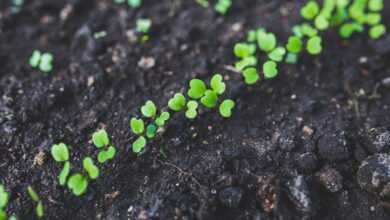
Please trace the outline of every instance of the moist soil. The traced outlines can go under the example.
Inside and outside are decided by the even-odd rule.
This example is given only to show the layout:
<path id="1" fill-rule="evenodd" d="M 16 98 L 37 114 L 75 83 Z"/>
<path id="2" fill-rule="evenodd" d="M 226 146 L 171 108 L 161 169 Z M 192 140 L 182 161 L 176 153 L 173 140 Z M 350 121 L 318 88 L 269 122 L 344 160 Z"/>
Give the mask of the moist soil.
<path id="1" fill-rule="evenodd" d="M 284 65 L 276 79 L 262 82 L 255 86 L 244 86 L 241 76 L 230 68 L 235 60 L 232 51 L 233 44 L 244 39 L 248 30 L 262 26 L 275 33 L 281 42 L 286 42 L 291 27 L 300 21 L 299 12 L 302 1 L 237 1 L 226 16 L 217 15 L 212 8 L 206 9 L 189 0 L 145 1 L 138 10 L 114 4 L 111 0 L 72 0 L 64 1 L 41 0 L 27 1 L 19 13 L 11 13 L 10 2 L 2 0 L 0 7 L 0 180 L 11 193 L 8 213 L 17 213 L 20 219 L 35 219 L 34 204 L 27 195 L 25 187 L 32 185 L 39 194 L 45 206 L 45 219 L 311 219 L 390 219 L 389 193 L 377 189 L 389 183 L 390 162 L 376 161 L 379 152 L 382 158 L 388 156 L 390 145 L 390 77 L 390 34 L 375 42 L 369 39 L 366 34 L 357 35 L 346 41 L 341 39 L 334 29 L 324 34 L 324 51 L 318 58 L 304 55 L 297 65 Z M 142 154 L 136 155 L 131 152 L 131 143 L 136 139 L 129 129 L 129 117 L 140 114 L 139 107 L 149 98 L 164 107 L 174 92 L 185 91 L 189 80 L 195 77 L 208 80 L 214 72 L 222 73 L 227 79 L 227 96 L 236 99 L 236 106 L 232 119 L 222 119 L 216 111 L 202 111 L 197 120 L 189 121 L 181 114 L 175 114 L 163 134 L 148 145 Z M 88 155 L 96 156 L 96 150 L 91 143 L 91 134 L 99 128 L 106 128 L 118 151 L 117 158 L 102 167 L 100 178 L 91 182 L 85 195 L 76 197 L 58 184 L 57 175 L 62 167 L 49 156 L 52 144 L 63 142 L 71 146 L 71 160 L 75 170 L 81 170 L 81 159 Z M 46 76 L 28 66 L 28 59 L 34 49 L 53 53 L 55 60 L 54 71 Z M 153 24 L 149 40 L 145 43 L 134 42 L 135 20 L 144 17 L 152 18 Z M 389 179 L 379 179 L 377 185 L 368 179 L 376 165 L 382 173 L 372 173 Z M 387 1 L 383 21 L 389 26 L 390 10 Z M 107 36 L 96 39 L 93 34 L 105 30 Z M 369 164 L 368 168 L 358 175 L 361 164 Z"/>

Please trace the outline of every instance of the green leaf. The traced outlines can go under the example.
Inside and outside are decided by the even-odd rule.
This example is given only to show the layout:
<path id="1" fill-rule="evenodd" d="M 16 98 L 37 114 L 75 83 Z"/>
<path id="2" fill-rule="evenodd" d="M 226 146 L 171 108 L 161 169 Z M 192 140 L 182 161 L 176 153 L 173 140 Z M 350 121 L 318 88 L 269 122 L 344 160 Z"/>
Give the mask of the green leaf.
<path id="1" fill-rule="evenodd" d="M 69 159 L 69 151 L 67 146 L 63 143 L 59 143 L 52 146 L 51 150 L 51 154 L 55 161 L 60 162 L 68 161 Z"/>
<path id="2" fill-rule="evenodd" d="M 134 153 L 138 153 L 142 151 L 146 144 L 146 140 L 143 136 L 139 136 L 141 137 L 138 137 L 136 141 L 134 141 L 132 145 L 132 149 Z"/>
<path id="3" fill-rule="evenodd" d="M 137 19 L 136 24 L 136 28 L 137 32 L 143 33 L 146 34 L 148 33 L 152 24 L 152 21 L 149 19 Z"/>
<path id="4" fill-rule="evenodd" d="M 221 104 L 219 108 L 220 115 L 225 118 L 227 118 L 231 117 L 232 111 L 232 110 L 235 106 L 235 102 L 233 100 L 229 99 L 225 100 L 221 103 Z"/>
<path id="5" fill-rule="evenodd" d="M 150 139 L 155 137 L 157 132 L 157 126 L 153 124 L 151 124 L 147 126 L 146 131 L 146 135 L 149 139 L 150 137 Z"/>
<path id="6" fill-rule="evenodd" d="M 201 102 L 205 107 L 210 108 L 214 108 L 216 105 L 218 100 L 218 96 L 216 92 L 212 90 L 208 90 L 204 93 L 206 94 L 201 98 Z"/>
<path id="7" fill-rule="evenodd" d="M 196 118 L 197 114 L 198 103 L 195 101 L 192 100 L 187 103 L 187 109 L 185 113 L 185 115 L 188 119 L 192 119 Z"/>
<path id="8" fill-rule="evenodd" d="M 322 49 L 322 40 L 319 36 L 315 36 L 315 37 L 310 38 L 307 43 L 307 51 L 312 55 L 316 55 L 320 53 L 321 53 Z"/>
<path id="9" fill-rule="evenodd" d="M 98 148 L 100 148 L 108 145 L 109 143 L 109 138 L 107 133 L 105 129 L 101 129 L 101 130 L 94 132 L 92 138 L 93 144 Z"/>
<path id="10" fill-rule="evenodd" d="M 341 26 L 339 30 L 339 34 L 344 38 L 349 38 L 353 33 L 358 32 L 362 32 L 364 29 L 363 25 L 357 22 L 352 22 L 354 23 L 346 23 Z"/>
<path id="11" fill-rule="evenodd" d="M 53 59 L 54 59 L 52 54 L 48 53 L 43 53 L 45 54 L 42 54 L 39 66 L 39 68 L 41 71 L 46 73 L 51 72 L 53 68 L 52 63 Z"/>
<path id="12" fill-rule="evenodd" d="M 168 120 L 169 120 L 170 116 L 169 112 L 162 112 L 159 117 L 155 120 L 156 125 L 160 127 L 164 126 Z"/>
<path id="13" fill-rule="evenodd" d="M 30 197 L 33 201 L 38 202 L 40 201 L 39 197 L 35 190 L 30 186 L 28 186 L 27 189 L 27 191 Z"/>
<path id="14" fill-rule="evenodd" d="M 375 40 L 378 39 L 386 33 L 386 27 L 382 24 L 378 24 L 380 25 L 376 25 L 370 28 L 369 33 L 370 37 Z"/>
<path id="15" fill-rule="evenodd" d="M 100 163 L 104 163 L 108 160 L 109 160 L 113 159 L 116 153 L 116 148 L 112 146 L 110 146 L 107 150 L 103 150 L 98 153 L 98 162 Z"/>
<path id="16" fill-rule="evenodd" d="M 247 57 L 235 63 L 235 68 L 239 71 L 241 71 L 248 67 L 255 66 L 257 65 L 257 58 L 253 56 L 249 57 Z"/>
<path id="17" fill-rule="evenodd" d="M 318 30 L 317 30 L 310 25 L 311 24 L 305 23 L 301 25 L 301 30 L 302 34 L 308 37 L 313 37 L 317 35 L 318 34 Z"/>
<path id="18" fill-rule="evenodd" d="M 148 100 L 141 108 L 141 111 L 144 116 L 148 118 L 152 118 L 156 115 L 157 109 L 155 105 L 152 101 Z"/>
<path id="19" fill-rule="evenodd" d="M 33 53 L 30 58 L 29 61 L 30 66 L 34 68 L 38 67 L 41 59 L 41 52 L 37 50 L 34 50 Z"/>
<path id="20" fill-rule="evenodd" d="M 66 161 L 64 164 L 64 165 L 58 177 L 59 179 L 59 183 L 62 187 L 63 186 L 66 184 L 67 177 L 69 176 L 71 165 L 69 161 Z"/>
<path id="21" fill-rule="evenodd" d="M 264 77 L 267 79 L 270 79 L 276 77 L 278 73 L 277 66 L 276 62 L 272 61 L 268 61 L 264 63 L 263 66 Z"/>
<path id="22" fill-rule="evenodd" d="M 170 99 L 168 103 L 168 107 L 172 110 L 174 111 L 178 111 L 182 110 L 185 106 L 186 102 L 186 99 L 182 93 L 176 93 L 173 98 Z"/>
<path id="23" fill-rule="evenodd" d="M 319 30 L 326 30 L 329 26 L 330 25 L 328 20 L 322 15 L 320 15 L 316 17 L 315 22 L 315 27 Z"/>
<path id="24" fill-rule="evenodd" d="M 38 218 L 42 218 L 44 215 L 44 207 L 42 202 L 40 201 L 39 201 L 36 207 L 35 211 Z"/>
<path id="25" fill-rule="evenodd" d="M 379 11 L 383 10 L 384 7 L 383 0 L 369 0 L 368 6 L 369 10 L 374 11 Z"/>
<path id="26" fill-rule="evenodd" d="M 320 8 L 317 2 L 315 1 L 310 1 L 303 7 L 302 8 L 300 12 L 302 17 L 306 19 L 311 20 L 315 18 L 319 12 L 320 10 Z"/>
<path id="27" fill-rule="evenodd" d="M 206 86 L 204 82 L 202 80 L 198 79 L 192 79 L 190 82 L 190 89 L 188 91 L 188 96 L 194 99 L 198 99 L 202 97 L 204 94 L 206 90 Z"/>
<path id="28" fill-rule="evenodd" d="M 0 220 L 7 220 L 7 214 L 4 210 L 0 209 Z"/>
<path id="29" fill-rule="evenodd" d="M 2 185 L 0 185 L 0 210 L 3 209 L 5 209 L 8 203 L 9 197 L 9 193 L 5 191 L 5 187 Z"/>
<path id="30" fill-rule="evenodd" d="M 85 193 L 87 189 L 88 185 L 88 179 L 78 172 L 70 177 L 67 184 L 69 189 L 70 189 L 75 196 L 79 196 Z"/>
<path id="31" fill-rule="evenodd" d="M 223 83 L 223 79 L 222 75 L 218 74 L 215 74 L 212 78 L 210 82 L 211 88 L 219 95 L 224 93 L 226 88 L 226 86 L 224 82 Z"/>
<path id="32" fill-rule="evenodd" d="M 132 130 L 133 133 L 136 134 L 142 134 L 144 131 L 144 121 L 142 119 L 132 118 L 130 121 L 130 126 Z"/>
<path id="33" fill-rule="evenodd" d="M 256 49 L 256 47 L 254 45 L 245 43 L 236 43 L 234 47 L 234 53 L 236 57 L 243 58 L 251 56 L 255 53 Z M 252 34 L 256 34 L 256 32 L 255 32 Z"/>
<path id="34" fill-rule="evenodd" d="M 96 179 L 98 178 L 100 173 L 99 169 L 94 163 L 91 157 L 85 157 L 83 160 L 83 167 L 84 169 L 88 174 L 91 179 Z"/>
<path id="35" fill-rule="evenodd" d="M 271 51 L 275 48 L 277 43 L 275 35 L 272 33 L 267 33 L 264 31 L 259 31 L 257 35 L 257 41 L 260 48 L 262 50 L 266 52 L 270 52 Z"/>
<path id="36" fill-rule="evenodd" d="M 127 0 L 129 6 L 134 7 L 132 8 L 137 8 L 141 6 L 142 2 L 142 0 Z"/>
<path id="37" fill-rule="evenodd" d="M 256 69 L 256 68 L 251 67 L 246 69 L 243 72 L 244 79 L 246 84 L 251 85 L 255 84 L 259 79 L 259 75 Z"/>
<path id="38" fill-rule="evenodd" d="M 284 56 L 286 53 L 286 49 L 283 47 L 279 47 L 275 48 L 272 52 L 271 51 L 268 55 L 269 58 L 274 61 L 279 62 L 283 60 Z"/>
<path id="39" fill-rule="evenodd" d="M 289 52 L 294 53 L 300 53 L 302 49 L 303 43 L 302 45 L 302 41 L 299 37 L 295 36 L 290 36 L 292 37 L 289 37 L 287 46 L 286 47 Z"/>

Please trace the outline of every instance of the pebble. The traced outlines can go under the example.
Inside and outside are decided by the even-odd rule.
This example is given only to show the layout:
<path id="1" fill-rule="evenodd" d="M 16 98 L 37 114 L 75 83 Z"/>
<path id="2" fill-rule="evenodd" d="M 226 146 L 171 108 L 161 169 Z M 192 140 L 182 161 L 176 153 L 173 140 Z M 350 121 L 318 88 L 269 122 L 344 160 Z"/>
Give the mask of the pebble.
<path id="1" fill-rule="evenodd" d="M 366 158 L 361 164 L 358 170 L 357 175 L 357 179 L 359 184 L 361 188 L 366 190 L 372 193 L 381 195 L 382 196 L 388 196 L 390 184 L 390 154 L 376 154 Z"/>
<path id="2" fill-rule="evenodd" d="M 311 196 L 311 193 L 308 187 L 308 185 L 304 177 L 305 176 L 300 175 L 296 177 L 287 182 L 288 194 L 288 195 L 290 199 L 298 210 L 305 213 L 309 213 L 313 211 L 313 204 Z"/>
<path id="3" fill-rule="evenodd" d="M 225 206 L 229 208 L 236 208 L 239 206 L 242 196 L 242 191 L 240 188 L 236 187 L 229 187 L 225 188 L 219 192 L 219 196 L 218 196 L 221 203 Z"/>
<path id="4" fill-rule="evenodd" d="M 145 69 L 149 69 L 154 67 L 155 65 L 155 59 L 152 57 L 143 57 L 139 60 L 138 65 L 139 67 Z"/>
<path id="5" fill-rule="evenodd" d="M 319 182 L 329 191 L 333 193 L 337 192 L 341 190 L 343 186 L 343 178 L 339 172 L 335 169 L 330 167 L 326 167 L 322 169 L 321 169 L 317 175 Z"/>

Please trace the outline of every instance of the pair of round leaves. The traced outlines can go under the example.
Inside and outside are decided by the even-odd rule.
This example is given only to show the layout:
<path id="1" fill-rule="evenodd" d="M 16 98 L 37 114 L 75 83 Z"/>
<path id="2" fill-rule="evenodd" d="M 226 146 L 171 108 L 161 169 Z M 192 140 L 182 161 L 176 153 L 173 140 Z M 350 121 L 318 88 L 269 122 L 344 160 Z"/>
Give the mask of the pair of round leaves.
<path id="1" fill-rule="evenodd" d="M 303 7 L 302 8 L 300 12 L 302 17 L 306 19 L 311 20 L 315 18 L 319 12 L 320 10 L 320 8 L 317 2 L 312 0 L 311 0 Z"/>
<path id="2" fill-rule="evenodd" d="M 312 55 L 316 55 L 320 53 L 321 53 L 322 49 L 322 41 L 321 37 L 317 36 L 310 38 L 307 43 L 307 49 L 308 53 Z"/>
<path id="3" fill-rule="evenodd" d="M 67 146 L 63 143 L 59 143 L 52 146 L 51 150 L 51 154 L 53 158 L 56 162 L 65 162 L 63 167 L 61 171 L 60 172 L 59 177 L 58 175 L 60 185 L 65 185 L 66 183 L 67 178 L 69 175 L 71 166 L 69 160 L 69 150 Z"/>
<path id="4" fill-rule="evenodd" d="M 264 31 L 258 31 L 257 35 L 257 39 L 258 45 L 262 51 L 267 52 L 267 53 L 272 51 L 276 46 L 277 45 L 277 41 L 275 35 L 272 33 L 267 33 Z"/>
<path id="5" fill-rule="evenodd" d="M 83 175 L 79 173 L 76 173 L 69 178 L 67 185 L 70 190 L 71 188 L 72 193 L 77 196 L 79 196 L 86 192 L 88 185 L 88 178 Z"/>
<path id="6" fill-rule="evenodd" d="M 234 53 L 236 57 L 243 58 L 249 57 L 253 55 L 256 51 L 256 46 L 254 44 L 242 43 L 236 43 L 234 47 Z"/>
<path id="7" fill-rule="evenodd" d="M 40 51 L 36 50 L 35 49 L 29 61 L 30 66 L 35 67 L 33 68 L 38 68 L 43 72 L 47 73 L 52 71 L 53 67 L 52 63 L 54 58 L 53 59 L 53 55 L 50 53 L 41 53 Z"/>
<path id="8" fill-rule="evenodd" d="M 134 141 L 132 145 L 132 149 L 134 153 L 139 153 L 143 150 L 146 145 L 147 141 L 146 141 L 145 137 L 141 136 L 139 137 Z"/>
<path id="9" fill-rule="evenodd" d="M 263 64 L 263 70 L 264 76 L 266 79 L 270 79 L 276 77 L 278 73 L 277 64 L 276 62 L 272 61 L 268 61 Z M 251 85 L 255 84 L 260 78 L 258 71 L 257 72 L 256 68 L 251 67 L 244 70 L 243 73 L 244 79 L 246 84 Z"/>
<path id="10" fill-rule="evenodd" d="M 215 74 L 210 81 L 210 85 L 212 90 L 208 90 L 205 83 L 202 80 L 198 79 L 192 79 L 189 84 L 190 87 L 188 91 L 188 96 L 194 99 L 199 99 L 206 95 L 207 91 L 208 92 L 210 96 L 210 91 L 214 92 L 218 95 L 223 94 L 226 88 L 226 86 L 224 82 L 223 81 L 223 76 L 219 74 Z"/>
<path id="11" fill-rule="evenodd" d="M 2 185 L 0 185 L 0 210 L 5 209 L 8 203 L 9 197 L 9 193 L 7 192 L 6 191 L 4 186 Z"/>
<path id="12" fill-rule="evenodd" d="M 148 118 L 154 118 L 157 112 L 157 109 L 155 105 L 152 101 L 148 100 L 141 108 L 141 111 L 144 116 Z"/>
<path id="13" fill-rule="evenodd" d="M 93 134 L 92 139 L 93 143 L 96 147 L 100 149 L 100 151 L 98 154 L 98 159 L 99 163 L 104 163 L 108 160 L 112 159 L 115 155 L 116 154 L 116 150 L 113 146 L 109 146 L 107 149 L 103 149 L 101 148 L 107 147 L 110 143 L 109 137 L 108 134 L 105 129 L 101 129 Z"/>
<path id="14" fill-rule="evenodd" d="M 186 104 L 186 99 L 184 95 L 180 93 L 176 93 L 173 98 L 170 99 L 168 103 L 168 107 L 174 111 L 179 111 L 183 109 L 185 107 L 187 107 L 187 109 L 185 113 L 186 117 L 190 119 L 193 119 L 197 116 L 197 112 L 198 104 L 196 101 L 192 100 L 187 103 Z"/>

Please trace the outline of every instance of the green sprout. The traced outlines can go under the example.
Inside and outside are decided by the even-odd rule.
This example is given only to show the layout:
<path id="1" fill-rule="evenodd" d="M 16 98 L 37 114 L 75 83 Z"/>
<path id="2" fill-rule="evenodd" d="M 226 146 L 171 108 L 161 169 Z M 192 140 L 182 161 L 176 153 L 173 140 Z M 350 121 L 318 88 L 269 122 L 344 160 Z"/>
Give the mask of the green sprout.
<path id="1" fill-rule="evenodd" d="M 243 71 L 243 73 L 244 79 L 246 84 L 251 85 L 256 83 L 260 78 L 258 73 L 256 69 L 257 68 L 250 67 L 252 68 L 248 68 Z"/>
<path id="2" fill-rule="evenodd" d="M 149 33 L 152 23 L 153 22 L 149 19 L 143 19 L 141 18 L 136 21 L 136 30 L 140 33 L 146 34 Z"/>
<path id="3" fill-rule="evenodd" d="M 256 46 L 252 44 L 242 43 L 236 43 L 234 47 L 234 52 L 235 56 L 239 57 L 240 58 L 245 58 L 253 55 L 256 51 Z M 254 34 L 256 34 L 255 32 Z"/>
<path id="4" fill-rule="evenodd" d="M 215 6 L 215 11 L 216 11 L 221 14 L 224 15 L 228 11 L 232 4 L 232 0 L 218 0 L 218 1 Z"/>
<path id="5" fill-rule="evenodd" d="M 259 31 L 257 34 L 257 41 L 260 48 L 262 50 L 265 52 L 269 52 L 273 50 L 276 46 L 277 43 L 275 35 L 272 33 L 267 33 L 264 31 Z"/>
<path id="6" fill-rule="evenodd" d="M 88 185 L 88 180 L 86 177 L 79 173 L 76 173 L 69 178 L 67 185 L 74 195 L 79 196 L 85 193 L 87 189 Z"/>
<path id="7" fill-rule="evenodd" d="M 375 40 L 378 39 L 386 33 L 386 28 L 383 24 L 379 24 L 374 26 L 369 30 L 369 34 L 371 38 Z"/>
<path id="8" fill-rule="evenodd" d="M 300 26 L 300 31 L 302 34 L 303 35 L 309 37 L 313 37 L 317 35 L 318 34 L 318 30 L 314 28 L 309 24 L 307 23 L 305 23 Z"/>
<path id="9" fill-rule="evenodd" d="M 222 75 L 218 74 L 214 74 L 210 81 L 210 85 L 213 91 L 214 91 L 219 95 L 223 94 L 225 92 L 226 86 L 224 82 L 223 83 L 223 79 Z"/>
<path id="10" fill-rule="evenodd" d="M 381 18 L 382 19 L 380 14 L 378 13 L 369 13 L 365 15 L 365 23 L 367 23 L 369 25 L 375 25 L 381 22 Z"/>
<path id="11" fill-rule="evenodd" d="M 322 49 L 322 40 L 319 36 L 315 36 L 315 37 L 310 38 L 307 43 L 307 51 L 312 55 L 316 55 L 320 53 L 321 53 Z"/>
<path id="12" fill-rule="evenodd" d="M 197 114 L 198 103 L 195 101 L 192 100 L 187 103 L 187 109 L 185 113 L 185 115 L 188 119 L 192 119 L 196 118 Z"/>
<path id="13" fill-rule="evenodd" d="M 56 162 L 65 162 L 63 167 L 58 177 L 60 185 L 62 186 L 65 185 L 68 175 L 69 177 L 70 170 L 69 153 L 68 147 L 63 143 L 59 143 L 52 146 L 51 150 L 51 154 L 53 158 Z"/>
<path id="14" fill-rule="evenodd" d="M 203 97 L 202 96 L 201 100 L 200 100 L 203 105 L 208 108 L 213 108 L 217 105 L 218 97 L 218 93 L 213 90 L 206 90 Z"/>
<path id="15" fill-rule="evenodd" d="M 264 76 L 266 79 L 270 79 L 276 77 L 278 73 L 277 64 L 276 62 L 272 61 L 268 61 L 263 64 L 263 70 Z"/>
<path id="16" fill-rule="evenodd" d="M 137 8 L 141 6 L 142 2 L 142 0 L 127 0 L 129 6 L 134 7 L 132 8 Z"/>
<path id="17" fill-rule="evenodd" d="M 208 0 L 196 0 L 197 3 L 201 6 L 205 8 L 209 7 L 209 4 Z"/>
<path id="18" fill-rule="evenodd" d="M 299 37 L 295 36 L 291 36 L 290 38 L 289 36 L 288 42 L 286 46 L 287 50 L 292 53 L 300 53 L 302 50 L 303 45 L 302 41 Z"/>
<path id="19" fill-rule="evenodd" d="M 383 10 L 384 7 L 383 0 L 369 0 L 368 5 L 369 10 L 373 11 L 377 11 L 375 12 Z"/>
<path id="20" fill-rule="evenodd" d="M 233 100 L 229 99 L 225 100 L 224 100 L 219 107 L 219 111 L 221 116 L 225 118 L 227 118 L 231 117 L 232 113 L 232 110 L 235 106 L 235 102 Z"/>
<path id="21" fill-rule="evenodd" d="M 306 19 L 311 20 L 315 18 L 319 12 L 320 10 L 320 8 L 317 2 L 312 0 L 313 1 L 310 1 L 302 8 L 300 12 L 302 17 Z"/>
<path id="22" fill-rule="evenodd" d="M 110 144 L 110 140 L 108 136 L 108 134 L 105 129 L 101 129 L 101 130 L 95 132 L 92 136 L 92 140 L 93 144 L 101 151 L 98 154 L 98 162 L 101 163 L 105 163 L 106 161 L 111 159 L 115 157 L 116 151 L 115 147 L 111 146 Z"/>
<path id="23" fill-rule="evenodd" d="M 151 101 L 149 100 L 141 107 L 141 111 L 144 116 L 148 118 L 154 118 L 156 116 L 157 110 L 156 105 Z"/>
<path id="24" fill-rule="evenodd" d="M 5 210 L 7 206 L 9 199 L 9 193 L 7 192 L 6 191 L 4 186 L 0 184 L 0 220 L 7 220 L 7 214 Z"/>
<path id="25" fill-rule="evenodd" d="M 283 47 L 278 47 L 276 48 L 269 53 L 268 56 L 271 60 L 278 62 L 282 61 L 286 53 L 286 49 Z"/>
<path id="26" fill-rule="evenodd" d="M 149 138 L 154 138 L 156 136 L 157 130 L 157 126 L 153 124 L 151 124 L 147 126 L 146 131 L 146 136 Z"/>
<path id="27" fill-rule="evenodd" d="M 246 57 L 241 60 L 236 62 L 235 64 L 235 68 L 239 71 L 243 71 L 242 70 L 248 67 L 255 66 L 257 65 L 258 61 L 256 57 L 252 56 L 248 57 Z"/>
<path id="28" fill-rule="evenodd" d="M 198 99 L 204 96 L 206 90 L 206 86 L 204 82 L 202 80 L 198 79 L 192 79 L 189 84 L 190 85 L 190 89 L 188 91 L 188 96 L 194 99 Z"/>
<path id="29" fill-rule="evenodd" d="M 155 122 L 158 127 L 160 127 L 164 126 L 169 119 L 170 119 L 170 115 L 169 112 L 161 112 L 160 116 L 156 118 Z"/>
<path id="30" fill-rule="evenodd" d="M 341 26 L 339 30 L 339 34 L 344 38 L 349 38 L 353 33 L 358 32 L 362 32 L 364 29 L 363 25 L 357 22 L 349 22 L 351 23 L 346 23 Z"/>
<path id="31" fill-rule="evenodd" d="M 35 209 L 35 212 L 38 218 L 42 218 L 44 215 L 44 209 L 43 204 L 41 200 L 35 190 L 30 186 L 28 186 L 27 189 L 28 194 L 33 201 L 37 203 L 37 205 Z"/>
<path id="32" fill-rule="evenodd" d="M 34 68 L 38 68 L 41 71 L 45 73 L 48 73 L 52 71 L 53 67 L 52 63 L 54 58 L 53 59 L 53 55 L 50 53 L 41 53 L 40 51 L 36 50 L 34 50 L 33 53 L 30 58 L 29 61 L 30 66 Z"/>
<path id="33" fill-rule="evenodd" d="M 168 103 L 168 107 L 172 110 L 174 111 L 178 111 L 182 110 L 185 106 L 186 102 L 186 99 L 182 93 L 176 93 L 173 98 L 170 99 Z"/>
<path id="34" fill-rule="evenodd" d="M 94 163 L 91 157 L 87 157 L 83 159 L 83 167 L 84 169 L 88 174 L 91 179 L 93 179 L 93 180 L 98 178 L 100 173 L 99 169 Z"/>
<path id="35" fill-rule="evenodd" d="M 329 26 L 330 24 L 327 18 L 321 14 L 320 15 L 316 17 L 315 22 L 315 27 L 319 30 L 326 30 Z"/>
<path id="36" fill-rule="evenodd" d="M 144 131 L 144 121 L 142 119 L 132 118 L 130 121 L 130 125 L 133 133 L 136 134 L 142 134 Z"/>
<path id="37" fill-rule="evenodd" d="M 146 144 L 146 139 L 142 136 L 139 137 L 135 140 L 137 141 L 134 141 L 132 145 L 132 149 L 134 153 L 138 153 L 142 151 L 144 148 Z"/>

